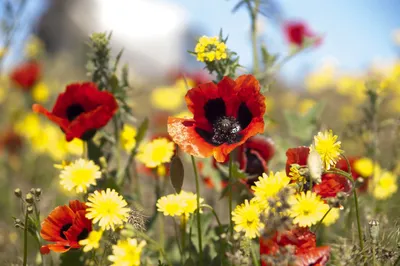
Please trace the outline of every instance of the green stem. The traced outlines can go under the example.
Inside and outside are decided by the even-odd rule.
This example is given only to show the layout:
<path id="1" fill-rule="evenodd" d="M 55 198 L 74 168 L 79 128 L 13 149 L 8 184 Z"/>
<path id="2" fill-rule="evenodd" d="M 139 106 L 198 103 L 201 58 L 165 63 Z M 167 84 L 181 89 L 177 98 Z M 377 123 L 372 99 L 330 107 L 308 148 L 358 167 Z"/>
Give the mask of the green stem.
<path id="1" fill-rule="evenodd" d="M 251 244 L 251 254 L 253 262 L 253 265 L 255 266 L 259 266 L 260 264 L 258 258 L 257 260 L 256 252 L 254 250 L 253 244 Z"/>
<path id="2" fill-rule="evenodd" d="M 256 76 L 259 72 L 258 48 L 257 45 L 257 19 L 258 11 L 260 3 L 260 0 L 254 0 L 254 8 L 252 8 L 250 1 L 246 1 L 250 12 L 251 18 L 251 37 L 252 43 L 253 63 L 253 72 Z"/>
<path id="3" fill-rule="evenodd" d="M 25 217 L 24 232 L 24 249 L 23 262 L 23 266 L 26 266 L 27 264 L 28 245 L 28 217 L 29 215 L 27 209 L 26 211 Z"/>
<path id="4" fill-rule="evenodd" d="M 192 155 L 191 157 L 196 184 L 197 203 L 197 207 L 196 211 L 197 215 L 198 238 L 199 250 L 199 257 L 200 257 L 199 261 L 199 265 L 203 265 L 203 259 L 202 240 L 201 224 L 200 209 L 200 196 L 199 179 L 198 175 L 197 168 L 194 156 Z"/>
<path id="5" fill-rule="evenodd" d="M 361 227 L 359 211 L 358 201 L 356 189 L 353 189 L 354 200 L 355 202 L 356 217 L 357 221 L 357 225 L 359 237 L 360 247 L 362 251 L 364 247 L 363 239 L 363 235 Z"/>
<path id="6" fill-rule="evenodd" d="M 232 182 L 233 160 L 231 153 L 229 156 L 229 173 L 228 196 L 229 214 L 229 224 L 230 224 L 229 228 L 231 237 L 233 237 L 233 228 L 232 213 L 233 209 L 232 204 Z"/>
<path id="7" fill-rule="evenodd" d="M 180 230 L 181 228 L 181 240 L 182 252 L 182 256 L 184 260 L 185 258 L 185 254 L 186 238 L 186 218 L 184 215 L 181 219 Z"/>
<path id="8" fill-rule="evenodd" d="M 164 259 L 166 261 L 167 265 L 171 266 L 172 265 L 167 256 L 163 248 L 155 241 L 144 233 L 142 232 L 137 232 L 138 236 L 139 236 L 156 247 L 156 248 Z"/>
<path id="9" fill-rule="evenodd" d="M 215 217 L 219 227 L 222 231 L 222 225 L 220 221 L 218 216 L 213 207 L 207 204 L 202 204 L 204 205 L 200 206 L 211 210 L 214 216 Z M 224 248 L 223 240 L 224 239 L 220 238 L 221 241 L 220 246 L 221 254 L 223 254 L 225 253 Z M 222 255 L 220 256 L 221 262 L 220 260 L 220 265 L 223 265 L 223 256 Z"/>
<path id="10" fill-rule="evenodd" d="M 331 206 L 321 219 L 318 223 L 315 229 L 314 233 L 316 234 L 321 225 L 323 221 L 332 209 L 332 208 Z"/>

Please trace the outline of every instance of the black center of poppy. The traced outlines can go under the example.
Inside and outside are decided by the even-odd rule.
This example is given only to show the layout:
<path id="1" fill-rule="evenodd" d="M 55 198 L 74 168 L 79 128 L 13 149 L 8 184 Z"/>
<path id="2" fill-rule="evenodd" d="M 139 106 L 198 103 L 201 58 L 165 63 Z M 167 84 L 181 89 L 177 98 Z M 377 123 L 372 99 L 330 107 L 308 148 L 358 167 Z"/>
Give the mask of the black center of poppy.
<path id="1" fill-rule="evenodd" d="M 256 175 L 257 177 L 262 175 L 263 174 L 265 170 L 262 162 L 259 158 L 258 156 L 257 156 L 249 150 L 247 150 L 246 153 L 247 163 L 245 171 L 247 173 L 250 175 Z"/>
<path id="2" fill-rule="evenodd" d="M 68 223 L 68 224 L 63 225 L 60 230 L 60 237 L 66 240 L 67 239 L 64 233 L 65 232 L 72 226 L 72 223 Z"/>
<path id="3" fill-rule="evenodd" d="M 84 228 L 78 236 L 77 239 L 79 241 L 87 238 L 89 234 L 89 232 L 87 228 Z"/>
<path id="4" fill-rule="evenodd" d="M 69 106 L 68 107 L 66 111 L 66 115 L 68 120 L 71 121 L 75 119 L 77 117 L 82 113 L 85 111 L 83 107 L 79 104 L 73 104 Z"/>
<path id="5" fill-rule="evenodd" d="M 224 143 L 232 144 L 240 141 L 242 137 L 239 133 L 249 125 L 253 117 L 252 114 L 246 104 L 243 101 L 239 106 L 238 111 L 236 117 L 226 115 L 226 104 L 222 98 L 216 98 L 208 101 L 204 106 L 204 116 L 212 126 L 213 130 L 211 132 L 198 128 L 196 128 L 197 133 L 202 137 L 209 143 L 216 146 L 222 145 Z"/>

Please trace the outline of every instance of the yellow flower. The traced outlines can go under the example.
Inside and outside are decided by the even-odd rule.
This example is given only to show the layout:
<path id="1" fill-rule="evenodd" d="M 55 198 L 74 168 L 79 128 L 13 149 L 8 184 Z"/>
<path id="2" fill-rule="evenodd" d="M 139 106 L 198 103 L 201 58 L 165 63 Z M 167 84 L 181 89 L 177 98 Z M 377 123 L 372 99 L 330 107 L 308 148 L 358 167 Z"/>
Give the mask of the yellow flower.
<path id="1" fill-rule="evenodd" d="M 327 210 L 327 204 L 325 204 L 317 194 L 310 191 L 305 192 L 307 193 L 302 192 L 290 197 L 289 200 L 291 207 L 289 211 L 290 216 L 294 217 L 293 223 L 297 224 L 301 227 L 308 227 L 319 222 L 325 214 Z"/>
<path id="2" fill-rule="evenodd" d="M 188 111 L 185 111 L 181 112 L 173 116 L 174 117 L 180 118 L 184 118 L 188 119 L 193 118 L 193 114 Z"/>
<path id="3" fill-rule="evenodd" d="M 291 165 L 289 175 L 291 179 L 298 182 L 302 182 L 304 179 L 304 177 L 300 174 L 299 169 L 299 168 L 295 166 L 297 165 Z"/>
<path id="4" fill-rule="evenodd" d="M 354 170 L 359 173 L 360 173 L 361 176 L 366 177 L 372 176 L 373 174 L 374 169 L 373 162 L 371 159 L 363 157 L 364 158 L 357 159 L 354 163 Z"/>
<path id="5" fill-rule="evenodd" d="M 8 50 L 6 49 L 8 48 L 0 47 L 0 59 L 2 59 L 6 54 Z"/>
<path id="6" fill-rule="evenodd" d="M 99 243 L 101 239 L 103 232 L 104 231 L 96 231 L 94 230 L 90 232 L 88 238 L 84 239 L 79 241 L 79 245 L 84 246 L 83 251 L 85 252 L 89 252 L 90 250 L 99 248 L 100 244 Z"/>
<path id="7" fill-rule="evenodd" d="M 325 217 L 322 223 L 325 226 L 329 226 L 334 224 L 339 219 L 340 215 L 340 209 L 338 208 L 332 208 L 329 212 Z M 329 207 L 327 204 L 326 206 L 326 211 L 330 210 L 329 209 Z"/>
<path id="8" fill-rule="evenodd" d="M 182 200 L 180 196 L 176 194 L 169 194 L 171 195 L 164 196 L 159 199 L 158 200 L 156 205 L 158 211 L 163 213 L 165 217 L 166 216 L 179 216 L 183 214 L 186 209 L 187 205 L 187 202 Z"/>
<path id="9" fill-rule="evenodd" d="M 136 141 L 137 129 L 134 127 L 130 125 L 126 124 L 124 124 L 123 128 L 120 134 L 120 141 L 123 148 L 126 152 L 130 153 L 136 145 Z"/>
<path id="10" fill-rule="evenodd" d="M 16 122 L 14 129 L 18 134 L 27 138 L 30 138 L 35 136 L 39 134 L 41 130 L 40 120 L 38 115 L 34 113 L 30 113 L 26 115 L 23 118 Z"/>
<path id="11" fill-rule="evenodd" d="M 79 159 L 74 162 L 64 167 L 60 174 L 60 183 L 66 190 L 70 191 L 74 189 L 78 193 L 86 193 L 88 187 L 97 185 L 96 179 L 100 179 L 101 175 L 100 168 L 92 161 L 88 161 L 84 159 Z"/>
<path id="12" fill-rule="evenodd" d="M 189 78 L 181 78 L 175 81 L 175 87 L 180 89 L 183 92 L 181 93 L 186 93 L 189 89 L 194 88 L 196 86 L 196 82 L 193 80 Z"/>
<path id="13" fill-rule="evenodd" d="M 183 209 L 183 213 L 186 217 L 190 217 L 188 216 L 193 213 L 197 210 L 197 194 L 195 194 L 191 192 L 186 192 L 182 190 L 178 196 L 179 199 L 183 202 L 184 202 L 185 207 Z M 204 200 L 203 198 L 202 198 L 200 198 L 200 207 Z"/>
<path id="14" fill-rule="evenodd" d="M 140 266 L 140 260 L 142 249 L 146 244 L 145 240 L 138 243 L 137 239 L 130 238 L 125 240 L 118 240 L 117 244 L 112 246 L 112 251 L 113 251 L 112 255 L 108 256 L 109 261 L 114 262 L 110 265 L 115 266 Z"/>
<path id="15" fill-rule="evenodd" d="M 47 101 L 50 95 L 49 89 L 47 85 L 43 82 L 39 82 L 33 87 L 32 92 L 32 97 L 35 102 L 43 103 Z"/>
<path id="16" fill-rule="evenodd" d="M 255 186 L 250 187 L 253 189 L 255 195 L 254 200 L 259 204 L 262 209 L 268 209 L 268 199 L 277 195 L 279 191 L 280 191 L 290 183 L 290 178 L 286 176 L 285 172 L 276 172 L 275 176 L 272 170 L 268 177 L 265 173 L 259 177 L 259 180 L 255 182 Z"/>
<path id="17" fill-rule="evenodd" d="M 300 113 L 304 115 L 306 114 L 315 106 L 316 102 L 314 100 L 310 99 L 305 99 L 301 101 L 298 108 Z"/>
<path id="18" fill-rule="evenodd" d="M 163 110 L 172 111 L 176 110 L 180 107 L 181 107 L 184 102 L 184 96 L 186 92 L 181 92 L 183 91 L 179 88 L 173 87 L 161 87 L 154 89 L 151 94 L 151 102 L 153 106 L 159 109 Z"/>
<path id="19" fill-rule="evenodd" d="M 204 36 L 199 39 L 199 40 L 195 47 L 195 52 L 197 56 L 197 60 L 203 62 L 211 62 L 217 60 L 225 59 L 227 58 L 226 47 L 225 43 L 220 41 L 218 37 L 210 37 Z"/>
<path id="20" fill-rule="evenodd" d="M 234 228 L 236 232 L 244 232 L 246 237 L 251 239 L 256 237 L 260 235 L 260 230 L 264 227 L 259 217 L 260 213 L 259 205 L 254 201 L 249 202 L 246 198 L 245 202 L 240 205 L 237 205 L 235 209 L 232 213 L 232 220 L 235 224 Z"/>
<path id="21" fill-rule="evenodd" d="M 89 219 L 93 219 L 93 224 L 98 223 L 100 227 L 104 230 L 108 230 L 109 229 L 114 230 L 116 226 L 120 226 L 128 219 L 129 215 L 130 209 L 126 207 L 127 203 L 122 196 L 117 193 L 114 189 L 107 188 L 107 190 L 97 191 L 89 195 L 88 200 L 86 204 L 88 206 L 86 216 Z"/>
<path id="22" fill-rule="evenodd" d="M 71 141 L 68 142 L 63 138 L 65 142 L 67 152 L 72 155 L 83 155 L 84 143 L 81 139 L 75 138 Z"/>
<path id="23" fill-rule="evenodd" d="M 397 176 L 391 172 L 384 170 L 380 170 L 378 166 L 375 170 L 375 174 L 372 180 L 373 181 L 371 185 L 373 195 L 376 199 L 383 200 L 388 198 L 394 194 L 397 190 L 398 189 L 397 180 Z"/>
<path id="24" fill-rule="evenodd" d="M 318 152 L 321 157 L 322 162 L 325 169 L 329 170 L 331 166 L 334 166 L 339 159 L 340 155 L 343 151 L 340 149 L 341 145 L 341 141 L 337 141 L 338 135 L 333 135 L 332 130 L 326 131 L 318 133 L 314 138 L 314 144 L 310 148 L 310 152 L 314 150 Z"/>
<path id="25" fill-rule="evenodd" d="M 334 84 L 335 71 L 335 67 L 333 65 L 329 64 L 325 64 L 319 70 L 309 74 L 310 75 L 306 76 L 305 82 L 307 90 L 311 93 L 315 93 L 322 90 L 331 88 Z"/>
<path id="26" fill-rule="evenodd" d="M 149 168 L 154 168 L 164 163 L 170 162 L 172 157 L 174 154 L 174 150 L 175 146 L 174 143 L 165 138 L 157 138 L 150 142 L 142 145 L 139 148 L 137 159 L 144 164 Z"/>
<path id="27" fill-rule="evenodd" d="M 25 46 L 25 55 L 29 58 L 35 58 L 39 56 L 42 52 L 44 47 L 43 43 L 39 38 L 35 36 L 31 36 Z"/>

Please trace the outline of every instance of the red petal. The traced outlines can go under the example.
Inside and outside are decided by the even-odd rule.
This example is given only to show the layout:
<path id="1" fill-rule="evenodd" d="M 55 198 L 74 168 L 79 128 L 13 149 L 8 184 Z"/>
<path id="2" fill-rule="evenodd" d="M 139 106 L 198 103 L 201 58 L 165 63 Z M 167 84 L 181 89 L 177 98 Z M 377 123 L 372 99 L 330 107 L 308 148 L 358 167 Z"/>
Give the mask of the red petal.
<path id="1" fill-rule="evenodd" d="M 43 255 L 49 254 L 50 252 L 50 250 L 48 246 L 46 245 L 44 245 L 40 247 L 40 253 Z"/>
<path id="2" fill-rule="evenodd" d="M 48 119 L 57 124 L 65 131 L 69 130 L 68 129 L 69 122 L 67 119 L 59 117 L 54 115 L 42 106 L 38 104 L 33 104 L 32 109 L 35 113 L 39 113 L 45 115 Z"/>
<path id="3" fill-rule="evenodd" d="M 55 252 L 59 253 L 63 253 L 69 251 L 71 248 L 68 242 L 59 242 L 55 244 L 49 244 L 48 243 L 47 248 Z"/>
<path id="4" fill-rule="evenodd" d="M 330 254 L 330 247 L 326 246 L 321 246 L 323 247 L 317 247 L 305 249 L 298 249 L 296 252 L 297 261 L 296 259 L 296 265 L 301 266 L 307 266 L 312 265 L 321 266 L 326 265 L 327 261 L 329 260 Z"/>
<path id="5" fill-rule="evenodd" d="M 338 192 L 343 192 L 348 193 L 350 192 L 352 187 L 350 181 L 346 178 L 340 175 L 332 174 L 326 174 L 322 175 L 322 182 L 313 186 L 313 191 L 318 194 L 323 198 L 331 197 L 335 197 Z"/>
<path id="6" fill-rule="evenodd" d="M 68 206 L 64 205 L 56 207 L 42 223 L 42 228 L 40 234 L 44 240 L 55 242 L 59 241 L 64 242 L 66 241 L 60 236 L 60 232 L 62 227 L 67 224 L 72 224 L 75 217 L 75 214 Z"/>
<path id="7" fill-rule="evenodd" d="M 297 164 L 303 166 L 307 165 L 307 160 L 309 153 L 309 147 L 301 146 L 296 148 L 291 148 L 287 150 L 286 154 L 287 158 L 286 165 L 286 174 L 289 175 L 290 171 L 290 165 L 293 164 Z"/>
<path id="8" fill-rule="evenodd" d="M 28 90 L 32 88 L 39 79 L 41 75 L 41 70 L 40 66 L 37 62 L 33 61 L 29 61 L 31 62 L 25 62 L 18 66 L 12 71 L 10 75 L 10 79 L 19 87 L 25 90 Z"/>
<path id="9" fill-rule="evenodd" d="M 86 208 L 87 208 L 85 203 L 83 202 L 78 201 L 80 200 L 72 200 L 69 202 L 69 206 L 74 213 L 75 211 L 75 213 L 82 210 L 86 210 Z"/>
<path id="10" fill-rule="evenodd" d="M 88 233 L 92 231 L 92 221 L 86 218 L 85 216 L 86 212 L 82 210 L 77 212 L 73 224 L 65 233 L 66 238 L 70 241 L 70 243 L 71 247 L 75 248 L 80 246 L 78 242 L 83 239 L 77 239 L 84 230 Z"/>

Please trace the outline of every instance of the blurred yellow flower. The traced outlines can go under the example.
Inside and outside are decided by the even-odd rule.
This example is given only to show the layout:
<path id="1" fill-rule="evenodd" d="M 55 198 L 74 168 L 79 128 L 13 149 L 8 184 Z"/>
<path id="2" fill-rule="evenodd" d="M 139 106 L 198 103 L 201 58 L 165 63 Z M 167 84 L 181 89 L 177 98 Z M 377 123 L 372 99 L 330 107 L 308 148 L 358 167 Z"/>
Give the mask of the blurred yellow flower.
<path id="1" fill-rule="evenodd" d="M 237 205 L 234 211 L 232 211 L 232 220 L 235 224 L 234 229 L 237 232 L 244 232 L 246 237 L 251 239 L 256 237 L 260 235 L 260 231 L 263 227 L 263 224 L 260 219 L 260 214 L 261 210 L 259 209 L 259 205 L 254 201 L 250 201 L 250 202 L 246 199 L 244 203 Z"/>
<path id="2" fill-rule="evenodd" d="M 155 89 L 154 89 L 151 94 L 151 102 L 153 106 L 159 109 L 163 110 L 172 111 L 176 110 L 180 107 L 181 107 L 184 102 L 184 94 L 181 89 L 174 87 L 160 87 Z"/>
<path id="3" fill-rule="evenodd" d="M 360 173 L 360 175 L 364 177 L 368 177 L 372 176 L 374 169 L 374 165 L 372 160 L 368 158 L 364 157 L 363 158 L 357 159 L 354 163 L 354 170 L 359 173 Z"/>
<path id="4" fill-rule="evenodd" d="M 136 145 L 136 141 L 137 129 L 134 127 L 130 125 L 126 124 L 124 124 L 123 128 L 120 134 L 120 142 L 123 148 L 126 152 L 130 153 Z"/>
<path id="5" fill-rule="evenodd" d="M 226 48 L 226 44 L 225 43 L 220 41 L 218 37 L 212 37 L 202 36 L 199 40 L 195 47 L 195 52 L 197 56 L 197 60 L 201 62 L 211 62 L 217 60 L 226 59 L 227 57 Z"/>
<path id="6" fill-rule="evenodd" d="M 348 76 L 344 76 L 340 78 L 339 78 L 337 82 L 337 90 L 340 94 L 350 96 L 353 101 L 358 102 L 356 103 L 363 102 L 366 98 L 366 91 L 365 82 L 363 78 Z"/>
<path id="7" fill-rule="evenodd" d="M 140 260 L 142 249 L 146 244 L 145 240 L 138 243 L 137 239 L 130 238 L 125 240 L 118 240 L 117 244 L 112 246 L 112 255 L 108 255 L 108 260 L 112 262 L 111 266 L 140 266 L 141 263 Z"/>
<path id="8" fill-rule="evenodd" d="M 372 193 L 375 198 L 379 200 L 383 200 L 388 198 L 394 194 L 398 189 L 397 180 L 397 176 L 391 172 L 381 169 L 378 167 L 376 167 L 374 172 L 374 176 L 372 179 L 372 183 L 370 186 L 371 190 L 372 188 Z"/>
<path id="9" fill-rule="evenodd" d="M 254 201 L 258 203 L 263 210 L 268 210 L 268 199 L 274 197 L 285 187 L 290 183 L 290 178 L 286 176 L 286 172 L 276 172 L 275 174 L 271 171 L 269 175 L 265 173 L 259 177 L 258 181 L 256 181 L 254 186 L 251 187 L 254 192 Z"/>
<path id="10" fill-rule="evenodd" d="M 95 186 L 97 183 L 96 179 L 101 179 L 101 174 L 100 167 L 96 165 L 93 161 L 88 161 L 84 159 L 79 159 L 64 167 L 60 174 L 60 184 L 64 186 L 67 191 L 75 190 L 77 194 L 78 193 L 87 193 L 87 188 L 91 186 Z"/>
<path id="11" fill-rule="evenodd" d="M 301 227 L 309 227 L 319 222 L 325 214 L 327 210 L 327 206 L 320 197 L 316 193 L 309 191 L 305 192 L 307 193 L 302 192 L 298 194 L 294 195 L 289 198 L 289 203 L 291 207 L 289 211 L 290 214 L 293 218 L 293 223 L 297 224 Z"/>
<path id="12" fill-rule="evenodd" d="M 183 215 L 184 215 L 188 218 L 190 214 L 194 213 L 197 209 L 197 194 L 195 194 L 191 192 L 187 192 L 182 190 L 178 196 L 178 197 L 181 201 L 185 203 L 185 206 L 183 210 Z M 200 198 L 200 207 L 204 200 L 203 198 L 202 198 Z"/>
<path id="13" fill-rule="evenodd" d="M 62 138 L 63 139 L 66 146 L 67 153 L 73 155 L 77 156 L 81 156 L 83 153 L 84 147 L 84 143 L 81 139 L 75 138 L 71 141 L 67 142 L 64 137 L 63 135 Z"/>
<path id="14" fill-rule="evenodd" d="M 341 145 L 341 141 L 337 141 L 338 135 L 333 135 L 332 130 L 327 130 L 318 133 L 314 138 L 314 142 L 310 148 L 310 152 L 314 150 L 320 154 L 323 165 L 325 170 L 329 170 L 331 166 L 334 166 L 339 159 L 340 155 L 343 151 L 340 149 Z"/>
<path id="15" fill-rule="evenodd" d="M 182 93 L 186 94 L 185 93 L 192 88 L 194 88 L 196 86 L 196 82 L 193 80 L 189 78 L 181 78 L 175 81 L 175 87 L 180 89 Z"/>
<path id="16" fill-rule="evenodd" d="M 6 49 L 8 48 L 0 47 L 0 59 L 2 59 L 6 54 L 8 50 Z"/>
<path id="17" fill-rule="evenodd" d="M 156 204 L 157 208 L 158 211 L 163 213 L 165 217 L 166 216 L 181 216 L 184 212 L 184 211 L 187 206 L 187 202 L 182 200 L 177 194 L 169 194 L 171 195 L 164 196 L 159 199 L 158 200 Z"/>
<path id="18" fill-rule="evenodd" d="M 25 45 L 25 50 L 24 48 L 25 55 L 29 58 L 37 58 L 43 52 L 44 46 L 43 42 L 36 36 L 31 36 Z"/>
<path id="19" fill-rule="evenodd" d="M 338 208 L 332 208 L 329 212 L 325 217 L 322 223 L 325 226 L 330 226 L 336 223 L 340 216 L 340 209 Z M 326 206 L 326 211 L 330 210 L 329 209 L 329 205 L 325 204 Z"/>
<path id="20" fill-rule="evenodd" d="M 39 82 L 33 87 L 32 92 L 32 98 L 35 102 L 44 103 L 49 99 L 50 94 L 48 86 L 43 82 Z"/>
<path id="21" fill-rule="evenodd" d="M 157 138 L 147 143 L 140 145 L 138 150 L 137 159 L 144 164 L 149 168 L 154 168 L 164 163 L 170 162 L 172 157 L 174 154 L 175 144 L 167 139 L 165 138 Z"/>
<path id="22" fill-rule="evenodd" d="M 187 111 L 182 111 L 184 112 L 181 112 L 173 116 L 174 117 L 180 118 L 184 118 L 188 119 L 193 118 L 193 114 L 191 112 Z"/>
<path id="23" fill-rule="evenodd" d="M 304 115 L 306 114 L 315 106 L 316 102 L 314 100 L 310 99 L 303 99 L 299 104 L 299 105 L 298 109 L 300 113 Z"/>
<path id="24" fill-rule="evenodd" d="M 334 86 L 335 79 L 334 81 L 335 70 L 334 66 L 330 65 L 325 65 L 327 66 L 324 66 L 320 69 L 307 75 L 305 79 L 306 88 L 310 93 L 314 93 L 318 92 L 322 90 L 328 89 Z"/>
<path id="25" fill-rule="evenodd" d="M 17 121 L 14 127 L 14 130 L 20 135 L 27 138 L 31 138 L 39 134 L 41 130 L 40 119 L 38 115 L 34 113 L 29 113 L 26 115 L 21 119 Z"/>
<path id="26" fill-rule="evenodd" d="M 84 252 L 88 252 L 92 250 L 92 249 L 96 249 L 99 248 L 100 244 L 99 242 L 100 242 L 103 232 L 104 231 L 96 231 L 94 230 L 90 232 L 88 237 L 85 239 L 79 241 L 79 245 L 84 246 L 83 249 Z"/>
<path id="27" fill-rule="evenodd" d="M 93 224 L 98 223 L 100 227 L 104 230 L 109 230 L 107 229 L 115 230 L 115 227 L 121 226 L 125 222 L 126 222 L 129 216 L 130 208 L 127 207 L 127 203 L 122 196 L 117 193 L 114 189 L 107 188 L 104 192 L 104 190 L 99 191 L 97 190 L 90 194 L 86 203 L 88 207 L 86 211 L 86 217 L 89 219 L 93 219 Z"/>

